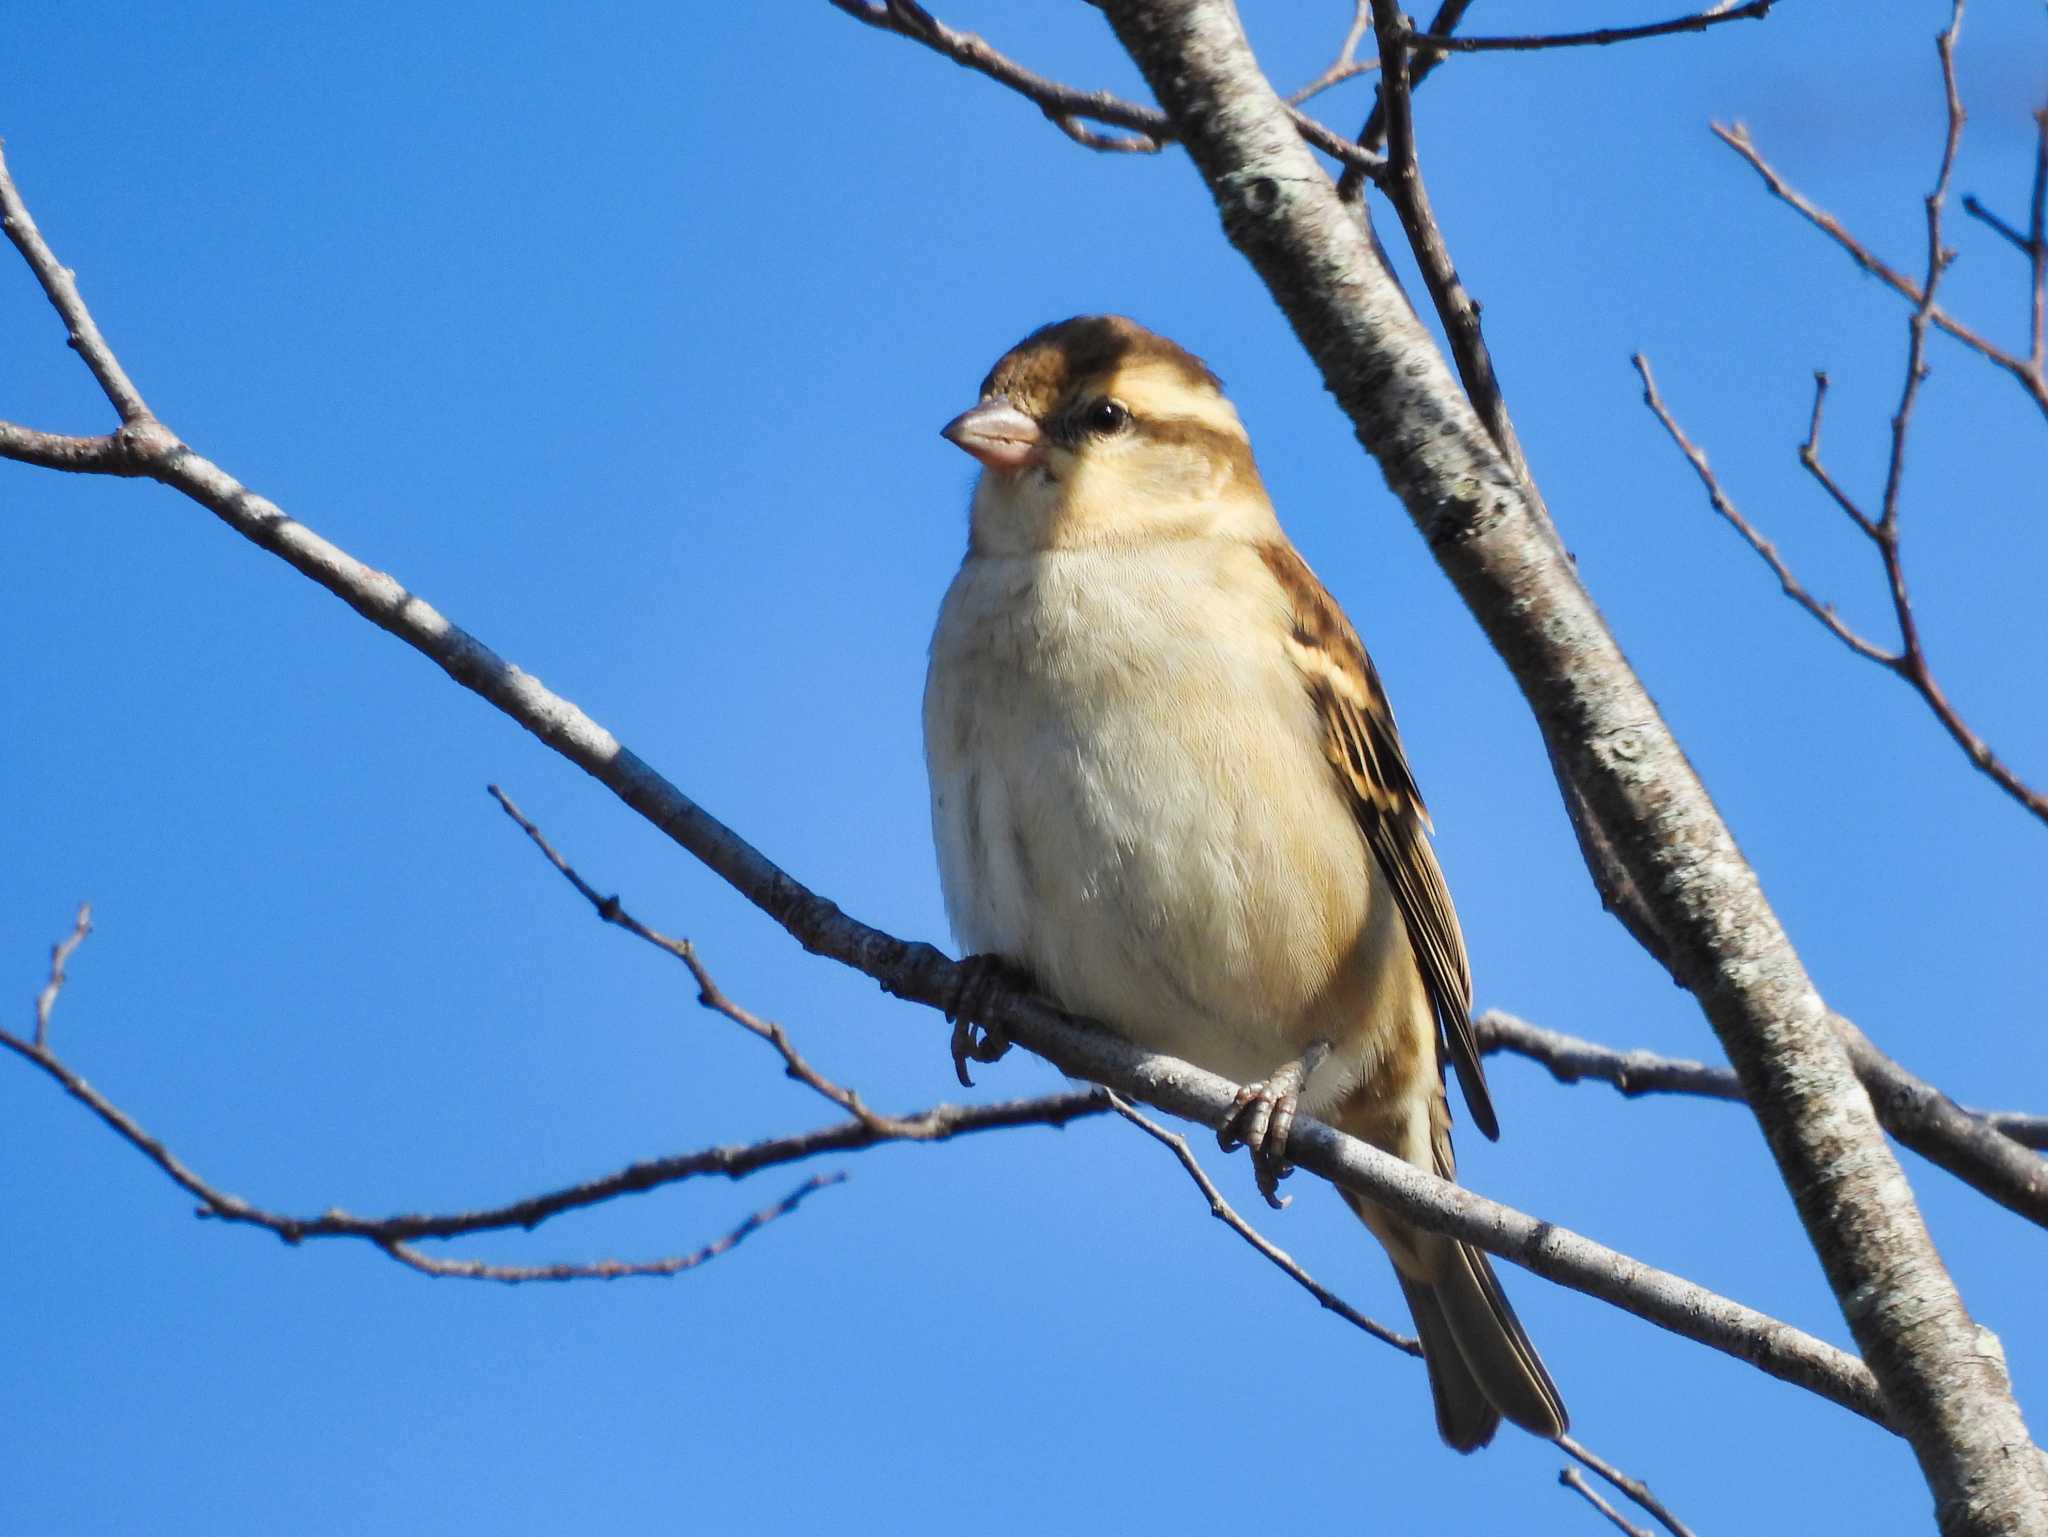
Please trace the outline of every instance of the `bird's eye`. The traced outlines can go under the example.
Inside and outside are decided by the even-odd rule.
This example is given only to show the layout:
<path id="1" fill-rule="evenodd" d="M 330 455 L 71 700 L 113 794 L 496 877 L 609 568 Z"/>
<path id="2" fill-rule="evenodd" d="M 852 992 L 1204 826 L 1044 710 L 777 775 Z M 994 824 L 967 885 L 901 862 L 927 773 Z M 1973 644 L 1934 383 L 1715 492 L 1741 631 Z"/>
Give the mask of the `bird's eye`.
<path id="1" fill-rule="evenodd" d="M 1120 431 L 1130 420 L 1130 412 L 1124 404 L 1114 399 L 1102 398 L 1089 403 L 1081 412 L 1081 424 L 1088 432 L 1105 435 Z"/>

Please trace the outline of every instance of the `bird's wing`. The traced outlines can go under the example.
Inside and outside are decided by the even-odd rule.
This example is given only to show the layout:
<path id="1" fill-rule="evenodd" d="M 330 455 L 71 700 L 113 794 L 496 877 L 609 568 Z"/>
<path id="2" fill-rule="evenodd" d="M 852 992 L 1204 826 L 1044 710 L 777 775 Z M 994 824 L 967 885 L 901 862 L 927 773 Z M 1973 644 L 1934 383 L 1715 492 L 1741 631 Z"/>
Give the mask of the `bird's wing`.
<path id="1" fill-rule="evenodd" d="M 1324 748 L 1351 802 L 1366 842 L 1396 897 L 1439 1029 L 1441 1051 L 1455 1070 L 1474 1125 L 1490 1140 L 1500 1133 L 1471 1022 L 1471 980 L 1464 944 L 1450 896 L 1429 841 L 1430 822 L 1402 749 L 1391 710 L 1372 663 L 1348 620 L 1299 555 L 1283 542 L 1260 545 L 1260 554 L 1291 605 L 1292 630 L 1289 645 L 1324 726 Z"/>

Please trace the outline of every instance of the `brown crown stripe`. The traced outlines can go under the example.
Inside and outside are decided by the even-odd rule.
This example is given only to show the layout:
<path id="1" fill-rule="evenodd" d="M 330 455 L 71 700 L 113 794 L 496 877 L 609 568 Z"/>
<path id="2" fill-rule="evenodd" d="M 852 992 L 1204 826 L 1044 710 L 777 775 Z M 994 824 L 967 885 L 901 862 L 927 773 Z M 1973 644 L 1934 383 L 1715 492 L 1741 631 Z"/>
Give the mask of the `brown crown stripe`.
<path id="1" fill-rule="evenodd" d="M 1169 366 L 1189 384 L 1221 392 L 1221 382 L 1202 361 L 1175 343 L 1120 315 L 1077 316 L 1036 330 L 1001 358 L 982 383 L 981 395 L 1003 395 L 1032 417 L 1042 417 L 1062 403 L 1077 384 L 1090 379 L 1107 379 L 1119 369 L 1136 362 Z"/>

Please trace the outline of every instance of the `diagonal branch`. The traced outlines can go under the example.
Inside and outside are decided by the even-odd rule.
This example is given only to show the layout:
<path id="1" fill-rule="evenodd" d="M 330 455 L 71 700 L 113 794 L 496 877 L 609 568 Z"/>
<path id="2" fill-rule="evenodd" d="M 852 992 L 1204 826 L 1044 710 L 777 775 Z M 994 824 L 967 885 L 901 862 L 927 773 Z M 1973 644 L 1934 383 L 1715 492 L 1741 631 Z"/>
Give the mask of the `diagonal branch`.
<path id="1" fill-rule="evenodd" d="M 1629 1520 L 1591 1486 L 1577 1469 L 1568 1467 L 1560 1471 L 1559 1481 L 1561 1485 L 1579 1494 L 1617 1529 L 1631 1537 L 1654 1537 L 1653 1533 Z"/>
<path id="2" fill-rule="evenodd" d="M 1568 1436 L 1564 1436 L 1557 1442 L 1562 1450 L 1598 1475 L 1652 1516 L 1674 1537 L 1694 1537 L 1694 1533 L 1659 1500 L 1646 1484 L 1629 1476 Z"/>
<path id="3" fill-rule="evenodd" d="M 1828 377 L 1819 373 L 1808 437 L 1799 450 L 1800 460 L 1857 528 L 1876 545 L 1901 636 L 1900 650 L 1890 651 L 1862 635 L 1800 583 L 1774 545 L 1738 509 L 1719 482 L 1704 453 L 1682 430 L 1659 395 L 1647 359 L 1638 353 L 1631 358 L 1643 380 L 1645 402 L 1695 472 L 1712 506 L 1769 566 L 1784 592 L 1854 653 L 1896 675 L 1917 693 L 1940 725 L 1979 771 L 2034 816 L 2048 823 L 2048 796 L 2020 777 L 1961 716 L 1934 675 L 1907 589 L 1899 536 L 1898 497 L 1906 431 L 1925 367 L 1921 352 L 1925 322 L 1935 314 L 1930 283 L 1925 301 L 1915 309 L 1905 391 L 1894 421 L 1883 508 L 1875 519 L 1862 510 L 1820 462 L 1818 442 Z"/>
<path id="4" fill-rule="evenodd" d="M 1369 1335 L 1409 1355 L 1420 1358 L 1421 1348 L 1417 1339 L 1397 1332 L 1361 1313 L 1314 1280 L 1288 1253 L 1266 1238 L 1234 1209 L 1199 1163 L 1185 1137 L 1167 1130 L 1113 1091 L 1107 1091 L 1110 1109 L 1168 1149 L 1204 1196 L 1211 1214 L 1310 1294 L 1323 1307 Z"/>
<path id="5" fill-rule="evenodd" d="M 1742 124 L 1712 124 L 1712 132 L 1739 155 L 1759 174 L 1771 194 L 1792 208 L 1845 252 L 1864 272 L 1879 279 L 1917 308 L 1928 300 L 1922 286 L 1883 260 L 1847 229 L 1838 218 L 1802 195 L 1762 156 Z M 2048 414 L 2048 366 L 2040 356 L 2023 357 L 2000 347 L 1961 322 L 1938 304 L 1927 304 L 1927 321 L 2011 376 L 2044 414 Z"/>
<path id="6" fill-rule="evenodd" d="M 1155 153 L 1175 138 L 1164 112 L 1121 99 L 1106 91 L 1087 92 L 1040 75 L 1008 57 L 978 35 L 950 27 L 913 0 L 827 0 L 832 6 L 868 25 L 915 41 L 967 68 L 977 71 L 1032 101 L 1067 136 L 1089 148 L 1113 152 Z M 1297 109 L 1290 108 L 1295 127 L 1305 141 L 1363 176 L 1377 175 L 1381 158 Z M 1132 130 L 1132 136 L 1104 135 L 1085 126 L 1092 121 Z"/>
<path id="7" fill-rule="evenodd" d="M 1102 0 L 1114 28 L 1176 125 L 1216 204 L 1225 233 L 1257 270 L 1394 491 L 1515 677 L 1545 736 L 1655 917 L 1675 973 L 1701 1003 L 1736 1071 L 1840 1307 L 1914 1450 L 1946 1533 L 1988 1533 L 2012 1512 L 2027 1512 L 2005 1529 L 2048 1534 L 2048 1464 L 2013 1449 L 2032 1445 L 2008 1378 L 1962 1302 L 1819 994 L 1728 828 L 1580 580 L 1551 525 L 1491 441 L 1351 211 L 1319 175 L 1258 65 L 1230 0 Z"/>

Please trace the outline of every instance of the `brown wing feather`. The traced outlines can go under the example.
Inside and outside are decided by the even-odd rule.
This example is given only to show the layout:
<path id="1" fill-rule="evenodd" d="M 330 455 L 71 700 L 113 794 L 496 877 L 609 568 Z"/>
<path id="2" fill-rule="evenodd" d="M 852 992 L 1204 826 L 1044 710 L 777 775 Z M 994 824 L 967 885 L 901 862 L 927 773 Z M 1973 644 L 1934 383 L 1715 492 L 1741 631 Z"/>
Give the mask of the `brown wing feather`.
<path id="1" fill-rule="evenodd" d="M 1390 707 L 1375 670 L 1353 628 L 1299 555 L 1283 543 L 1261 545 L 1260 554 L 1291 604 L 1297 661 L 1324 723 L 1326 750 L 1352 800 L 1362 833 L 1395 895 L 1439 1029 L 1440 1050 L 1456 1071 L 1474 1126 L 1488 1139 L 1497 1139 L 1499 1131 L 1471 1023 L 1471 979 L 1464 945 L 1448 890 L 1428 839 L 1429 819 L 1403 752 Z"/>

